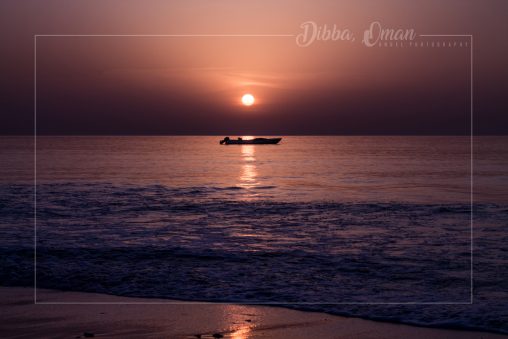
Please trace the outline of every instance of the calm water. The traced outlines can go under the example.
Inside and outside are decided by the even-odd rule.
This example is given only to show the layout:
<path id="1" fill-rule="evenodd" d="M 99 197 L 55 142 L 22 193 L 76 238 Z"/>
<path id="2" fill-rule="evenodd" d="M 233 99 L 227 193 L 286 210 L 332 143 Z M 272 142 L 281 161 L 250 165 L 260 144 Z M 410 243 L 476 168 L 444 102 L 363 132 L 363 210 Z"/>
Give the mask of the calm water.
<path id="1" fill-rule="evenodd" d="M 470 194 L 471 190 L 469 138 L 453 137 L 285 137 L 280 145 L 219 146 L 217 137 L 45 137 L 37 140 L 37 278 L 39 287 L 192 300 L 287 303 L 294 307 L 433 326 L 457 326 L 508 332 L 506 301 L 508 297 L 508 196 L 507 192 L 508 138 L 477 138 L 475 143 L 474 182 L 475 257 L 474 305 L 332 305 L 339 303 L 374 303 L 469 302 L 471 290 Z M 33 146 L 31 138 L 0 138 L 1 285 L 33 285 Z"/>

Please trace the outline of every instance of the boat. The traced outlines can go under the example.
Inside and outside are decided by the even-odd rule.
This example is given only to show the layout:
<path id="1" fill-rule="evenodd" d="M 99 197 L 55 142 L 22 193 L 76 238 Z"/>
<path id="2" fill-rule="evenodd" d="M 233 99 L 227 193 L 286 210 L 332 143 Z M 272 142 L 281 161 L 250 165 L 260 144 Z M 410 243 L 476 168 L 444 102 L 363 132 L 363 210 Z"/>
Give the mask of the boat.
<path id="1" fill-rule="evenodd" d="M 281 138 L 260 138 L 248 139 L 244 140 L 241 138 L 235 139 L 231 139 L 228 137 L 226 137 L 222 140 L 220 140 L 220 144 L 230 145 L 234 145 L 255 144 L 277 144 L 283 139 Z"/>

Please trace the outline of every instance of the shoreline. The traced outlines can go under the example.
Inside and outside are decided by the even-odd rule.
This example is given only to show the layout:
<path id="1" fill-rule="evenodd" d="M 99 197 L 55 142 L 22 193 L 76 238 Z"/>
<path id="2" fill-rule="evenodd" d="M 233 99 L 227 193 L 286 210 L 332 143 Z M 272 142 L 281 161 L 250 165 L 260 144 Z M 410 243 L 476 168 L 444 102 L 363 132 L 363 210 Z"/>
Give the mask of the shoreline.
<path id="1" fill-rule="evenodd" d="M 33 288 L 23 287 L 0 287 L 0 314 L 3 320 L 0 326 L 0 332 L 4 338 L 46 337 L 59 338 L 85 338 L 85 334 L 103 338 L 123 337 L 166 338 L 300 338 L 430 338 L 506 338 L 503 334 L 470 330 L 431 328 L 332 315 L 313 311 L 302 311 L 274 306 L 259 306 L 211 303 L 207 304 L 188 302 L 183 304 L 164 299 L 123 297 L 104 294 L 38 289 L 38 303 L 34 304 Z M 88 303 L 91 299 L 95 300 L 93 304 Z"/>

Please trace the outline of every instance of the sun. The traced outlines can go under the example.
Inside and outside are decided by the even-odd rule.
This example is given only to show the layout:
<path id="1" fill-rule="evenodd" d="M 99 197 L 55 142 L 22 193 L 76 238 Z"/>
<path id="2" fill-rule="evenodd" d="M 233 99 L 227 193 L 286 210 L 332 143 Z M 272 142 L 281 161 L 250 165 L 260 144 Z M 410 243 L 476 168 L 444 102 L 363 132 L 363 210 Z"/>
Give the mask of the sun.
<path id="1" fill-rule="evenodd" d="M 251 94 L 247 93 L 242 96 L 241 101 L 244 106 L 250 106 L 254 104 L 255 100 L 254 96 Z"/>

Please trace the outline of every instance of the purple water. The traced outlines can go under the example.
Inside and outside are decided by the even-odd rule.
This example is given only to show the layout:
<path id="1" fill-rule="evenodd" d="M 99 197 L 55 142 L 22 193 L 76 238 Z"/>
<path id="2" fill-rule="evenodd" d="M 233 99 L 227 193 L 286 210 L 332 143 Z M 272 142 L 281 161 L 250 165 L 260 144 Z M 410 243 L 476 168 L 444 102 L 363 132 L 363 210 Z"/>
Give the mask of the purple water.
<path id="1" fill-rule="evenodd" d="M 431 326 L 450 326 L 507 332 L 508 265 L 508 202 L 506 191 L 508 160 L 508 138 L 476 138 L 474 182 L 474 304 L 454 305 L 471 301 L 471 190 L 469 137 L 285 137 L 280 145 L 219 146 L 219 137 L 44 137 L 37 140 L 37 287 L 172 299 L 287 304 L 292 307 Z M 34 188 L 33 181 L 33 146 L 31 138 L 2 138 L 0 173 L 1 285 L 33 285 Z M 413 305 L 361 305 L 357 303 L 417 303 Z M 451 303 L 447 305 L 422 305 L 418 303 Z"/>

